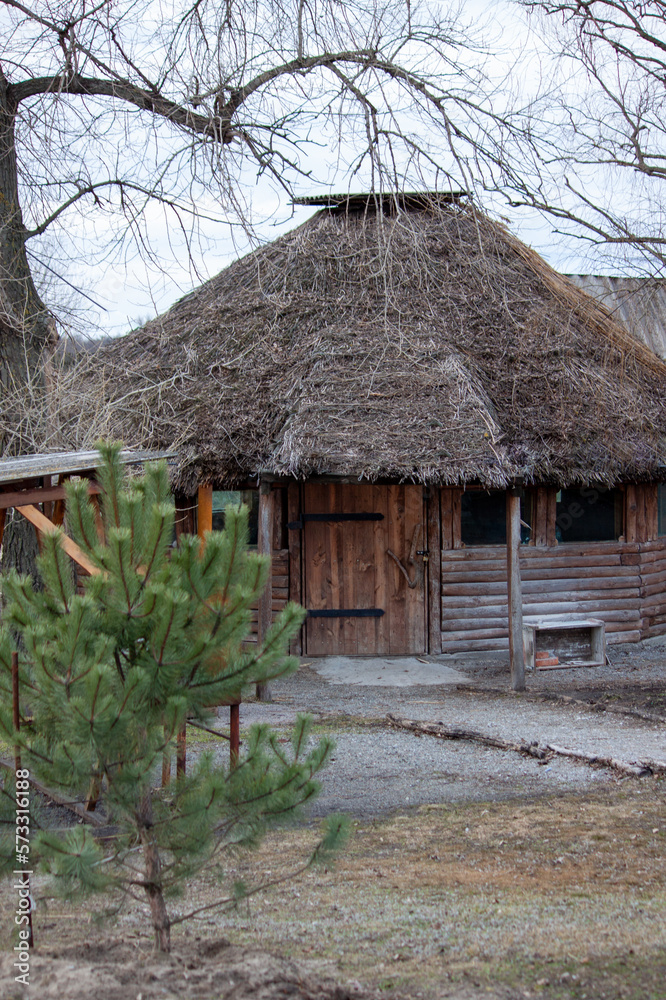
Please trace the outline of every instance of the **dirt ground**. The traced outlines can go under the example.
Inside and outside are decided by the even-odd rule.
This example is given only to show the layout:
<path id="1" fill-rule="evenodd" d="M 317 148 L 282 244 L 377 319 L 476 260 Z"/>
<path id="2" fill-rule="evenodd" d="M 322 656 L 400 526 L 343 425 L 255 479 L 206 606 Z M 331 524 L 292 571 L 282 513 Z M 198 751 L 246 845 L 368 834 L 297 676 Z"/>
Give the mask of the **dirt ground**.
<path id="1" fill-rule="evenodd" d="M 109 1000 L 218 1000 L 280 1000 L 284 997 L 342 1000 L 351 996 L 423 1000 L 512 1000 L 525 997 L 557 1000 L 666 1000 L 666 779 L 618 779 L 573 793 L 483 802 L 435 803 L 354 821 L 352 839 L 333 870 L 311 870 L 267 889 L 231 910 L 211 913 L 174 929 L 172 955 L 162 960 L 152 953 L 145 906 L 125 903 L 104 919 L 99 898 L 85 907 L 41 899 L 35 916 L 37 948 L 32 956 L 30 994 L 13 982 L 11 929 L 6 921 L 0 940 L 0 999 L 30 997 L 82 1000 L 94 995 Z M 273 833 L 253 855 L 238 855 L 203 873 L 188 889 L 185 899 L 170 902 L 173 914 L 220 898 L 230 881 L 271 882 L 298 868 L 318 834 L 315 820 Z M 591 684 L 575 677 L 528 693 L 525 699 L 576 698 L 569 711 L 581 700 L 612 708 L 666 716 L 666 681 L 630 679 L 625 672 L 614 681 Z M 13 912 L 11 884 L 0 887 L 0 906 L 5 915 Z M 487 690 L 483 698 L 504 697 Z"/>

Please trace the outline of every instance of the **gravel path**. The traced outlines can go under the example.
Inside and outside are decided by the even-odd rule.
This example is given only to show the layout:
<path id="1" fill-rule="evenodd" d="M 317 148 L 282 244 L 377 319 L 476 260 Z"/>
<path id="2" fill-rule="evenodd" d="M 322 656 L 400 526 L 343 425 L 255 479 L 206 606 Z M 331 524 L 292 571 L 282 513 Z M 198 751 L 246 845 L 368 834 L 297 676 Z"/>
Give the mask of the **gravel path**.
<path id="1" fill-rule="evenodd" d="M 545 765 L 532 758 L 463 741 L 442 741 L 384 727 L 387 712 L 424 721 L 438 721 L 512 739 L 538 740 L 630 761 L 645 757 L 666 759 L 666 725 L 626 716 L 596 712 L 556 702 L 538 702 L 509 693 L 506 664 L 491 663 L 454 664 L 468 676 L 475 690 L 461 691 L 451 686 L 412 686 L 395 688 L 331 684 L 305 664 L 295 675 L 273 684 L 273 704 L 246 703 L 241 706 L 241 727 L 263 720 L 283 728 L 292 723 L 298 711 L 308 711 L 326 725 L 328 719 L 337 745 L 334 757 L 323 776 L 323 791 L 310 812 L 316 817 L 336 810 L 367 818 L 425 804 L 496 800 L 590 790 L 618 780 L 614 773 L 557 756 Z M 653 683 L 664 679 L 663 650 L 635 649 L 614 655 L 614 667 L 539 673 L 527 680 L 530 692 L 561 691 L 575 694 L 575 685 L 601 686 L 611 682 Z"/>

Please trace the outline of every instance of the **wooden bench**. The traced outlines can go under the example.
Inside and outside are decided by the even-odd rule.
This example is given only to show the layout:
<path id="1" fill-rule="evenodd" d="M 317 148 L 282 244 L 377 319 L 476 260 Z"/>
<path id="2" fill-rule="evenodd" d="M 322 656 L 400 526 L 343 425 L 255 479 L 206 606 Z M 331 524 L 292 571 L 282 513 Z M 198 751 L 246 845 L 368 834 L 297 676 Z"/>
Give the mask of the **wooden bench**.
<path id="1" fill-rule="evenodd" d="M 563 616 L 529 617 L 523 618 L 523 639 L 525 666 L 527 670 L 544 669 L 552 669 L 587 666 L 604 666 L 606 661 L 605 638 L 605 627 L 603 621 L 591 618 L 582 618 Z M 559 663 L 539 666 L 536 661 L 537 653 L 541 651 L 553 652 Z"/>

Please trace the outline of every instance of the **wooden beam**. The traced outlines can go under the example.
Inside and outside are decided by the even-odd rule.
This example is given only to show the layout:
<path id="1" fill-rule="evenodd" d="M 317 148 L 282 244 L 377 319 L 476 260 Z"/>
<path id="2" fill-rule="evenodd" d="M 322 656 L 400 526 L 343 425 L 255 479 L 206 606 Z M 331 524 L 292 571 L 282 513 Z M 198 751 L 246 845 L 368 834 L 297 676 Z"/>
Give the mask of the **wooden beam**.
<path id="1" fill-rule="evenodd" d="M 205 532 L 212 531 L 212 511 L 213 489 L 211 484 L 200 485 L 198 490 L 197 513 L 197 533 L 199 538 L 203 540 Z"/>
<path id="2" fill-rule="evenodd" d="M 2 546 L 2 542 L 4 534 L 4 529 L 5 527 L 7 510 L 0 508 L 0 547 Z"/>
<path id="3" fill-rule="evenodd" d="M 557 489 L 548 486 L 547 491 L 547 529 L 546 546 L 553 547 L 558 544 L 557 537 Z"/>
<path id="4" fill-rule="evenodd" d="M 302 574 L 302 530 L 288 530 L 289 570 L 289 600 L 301 604 L 303 599 Z M 300 518 L 301 508 L 300 487 L 299 483 L 295 482 L 289 484 L 287 492 L 287 523 L 296 523 Z M 303 656 L 303 646 L 304 628 L 302 627 L 297 634 L 290 647 L 290 652 L 294 655 Z"/>
<path id="5" fill-rule="evenodd" d="M 176 538 L 178 542 L 182 534 L 192 535 L 196 533 L 195 522 L 195 516 L 198 501 L 193 497 L 180 493 L 176 493 L 174 497 L 175 511 L 175 528 Z"/>
<path id="6" fill-rule="evenodd" d="M 85 554 L 75 542 L 66 535 L 61 534 L 61 543 L 63 549 L 71 559 L 84 569 L 91 575 L 100 574 L 100 570 Z M 53 534 L 59 530 L 48 518 L 32 505 L 16 506 L 15 509 L 31 523 L 39 531 L 44 534 Z"/>
<path id="7" fill-rule="evenodd" d="M 520 691 L 525 690 L 525 670 L 523 644 L 522 593 L 520 570 L 521 523 L 520 494 L 519 490 L 508 490 L 506 496 L 507 573 L 509 625 L 509 642 L 512 689 Z"/>
<path id="8" fill-rule="evenodd" d="M 441 605 L 442 586 L 441 579 L 441 560 L 442 548 L 440 502 L 442 492 L 439 487 L 432 486 L 427 501 L 427 536 L 424 547 L 428 552 L 427 576 L 428 584 L 428 652 L 432 655 L 440 653 L 442 640 Z"/>
<path id="9" fill-rule="evenodd" d="M 0 510 L 20 506 L 52 501 L 63 501 L 66 496 L 64 486 L 58 485 L 48 487 L 0 492 Z M 95 495 L 101 493 L 101 487 L 96 483 L 90 482 L 88 488 L 89 495 Z"/>
<path id="10" fill-rule="evenodd" d="M 271 558 L 271 543 L 273 528 L 274 497 L 270 484 L 262 482 L 259 491 L 258 534 L 258 552 Z M 258 619 L 258 645 L 262 645 L 269 631 L 272 621 L 272 567 L 270 568 L 267 586 L 259 598 Z M 269 684 L 257 683 L 256 688 L 256 695 L 259 701 L 272 701 Z"/>
<path id="11" fill-rule="evenodd" d="M 627 484 L 625 491 L 625 511 L 624 536 L 626 542 L 633 542 L 643 540 L 638 537 L 637 524 L 637 515 L 638 511 L 637 494 L 637 490 L 636 486 L 632 484 Z"/>
<path id="12" fill-rule="evenodd" d="M 532 541 L 535 546 L 542 547 L 548 545 L 548 488 L 539 485 L 536 490 L 536 498 L 533 510 L 534 521 L 532 535 Z"/>

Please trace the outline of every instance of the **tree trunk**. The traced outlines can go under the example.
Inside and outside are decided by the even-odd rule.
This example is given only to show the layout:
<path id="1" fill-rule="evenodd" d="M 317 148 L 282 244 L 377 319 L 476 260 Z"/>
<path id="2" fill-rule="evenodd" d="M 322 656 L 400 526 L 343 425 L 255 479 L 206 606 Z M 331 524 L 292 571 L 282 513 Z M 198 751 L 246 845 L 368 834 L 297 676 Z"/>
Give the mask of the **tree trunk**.
<path id="1" fill-rule="evenodd" d="M 155 936 L 155 947 L 157 951 L 170 953 L 170 922 L 162 890 L 161 865 L 159 850 L 152 827 L 152 793 L 149 788 L 143 797 L 140 816 L 140 834 L 144 859 L 144 886 L 148 899 Z"/>
<path id="2" fill-rule="evenodd" d="M 3 575 L 15 568 L 20 573 L 29 573 L 32 577 L 34 585 L 38 589 L 42 586 L 36 567 L 36 559 L 39 554 L 39 549 L 35 529 L 26 519 L 17 513 L 13 513 L 12 519 L 7 521 L 2 542 L 2 557 L 0 563 L 0 569 Z"/>
<path id="3" fill-rule="evenodd" d="M 29 387 L 43 390 L 46 384 L 46 365 L 51 357 L 57 340 L 57 334 L 54 321 L 38 294 L 34 284 L 26 252 L 26 233 L 19 200 L 17 160 L 15 142 L 15 124 L 16 108 L 12 96 L 12 89 L 0 69 L 0 359 L 0 384 L 4 391 L 2 396 L 11 396 Z M 25 451 L 20 434 L 11 436 L 13 454 Z M 7 441 L 3 441 L 3 451 L 7 450 Z M 7 430 L 3 427 L 3 438 Z"/>
<path id="4" fill-rule="evenodd" d="M 52 420 L 48 416 L 48 371 L 58 337 L 54 321 L 41 300 L 34 285 L 26 252 L 26 233 L 19 200 L 15 131 L 16 106 L 12 97 L 12 89 L 0 69 L 0 456 L 10 456 L 35 452 L 42 444 L 43 428 L 49 428 L 49 436 L 53 433 Z M 37 550 L 32 527 L 18 519 L 12 531 L 6 533 L 3 540 L 3 570 L 11 565 L 37 579 L 35 560 Z"/>

